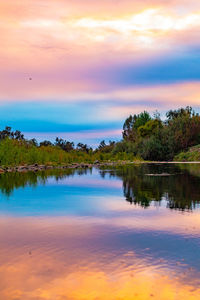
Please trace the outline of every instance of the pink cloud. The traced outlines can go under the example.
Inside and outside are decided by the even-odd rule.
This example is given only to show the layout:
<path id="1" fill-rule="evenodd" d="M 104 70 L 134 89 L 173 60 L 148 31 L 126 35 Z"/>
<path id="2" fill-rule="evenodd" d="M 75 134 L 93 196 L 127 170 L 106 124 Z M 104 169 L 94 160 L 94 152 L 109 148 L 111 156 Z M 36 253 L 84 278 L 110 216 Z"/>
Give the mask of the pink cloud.
<path id="1" fill-rule="evenodd" d="M 112 139 L 118 137 L 122 138 L 121 137 L 122 130 L 120 129 L 116 129 L 118 130 L 91 130 L 75 132 L 56 132 L 52 133 L 46 132 L 26 132 L 25 135 L 26 136 L 29 138 L 33 138 L 37 136 L 38 139 L 41 140 L 47 139 L 55 140 L 56 137 L 61 137 L 68 140 L 87 140 L 108 139 Z"/>
<path id="2" fill-rule="evenodd" d="M 98 3 L 90 0 L 82 1 L 42 1 L 38 0 L 29 2 L 22 0 L 15 2 L 8 0 L 0 4 L 1 23 L 0 30 L 1 39 L 0 60 L 1 65 L 0 74 L 0 103 L 11 101 L 71 101 L 78 102 L 87 100 L 93 103 L 99 103 L 108 101 L 113 104 L 107 106 L 105 113 L 108 117 L 116 118 L 127 115 L 132 109 L 136 111 L 144 108 L 143 101 L 148 101 L 151 109 L 167 108 L 174 105 L 199 105 L 200 86 L 198 82 L 190 82 L 183 84 L 173 84 L 150 86 L 139 86 L 120 87 L 98 74 L 106 66 L 115 66 L 116 64 L 143 63 L 154 60 L 164 53 L 166 57 L 181 49 L 198 45 L 200 4 L 197 0 L 190 1 L 178 0 L 164 1 L 160 0 L 134 1 L 126 0 L 122 2 L 118 1 L 104 0 Z"/>

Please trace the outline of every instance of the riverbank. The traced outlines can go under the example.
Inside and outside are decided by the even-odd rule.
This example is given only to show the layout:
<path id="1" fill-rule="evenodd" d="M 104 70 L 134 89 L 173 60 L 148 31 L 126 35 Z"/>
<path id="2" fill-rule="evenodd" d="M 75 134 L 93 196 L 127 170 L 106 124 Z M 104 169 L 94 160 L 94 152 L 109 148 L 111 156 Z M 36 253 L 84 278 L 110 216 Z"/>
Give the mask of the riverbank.
<path id="1" fill-rule="evenodd" d="M 31 171 L 35 172 L 44 170 L 55 169 L 70 169 L 89 168 L 95 167 L 112 166 L 123 165 L 135 163 L 139 163 L 139 161 L 137 162 L 124 161 L 112 162 L 102 162 L 96 161 L 93 163 L 74 163 L 63 165 L 41 165 L 37 164 L 27 165 L 23 165 L 11 167 L 0 167 L 0 173 L 13 172 L 26 172 Z"/>
<path id="2" fill-rule="evenodd" d="M 83 163 L 85 162 L 79 163 L 74 163 L 63 165 L 46 165 L 36 164 L 28 165 L 24 165 L 9 167 L 0 167 L 0 173 L 15 172 L 34 172 L 52 169 L 74 169 L 87 168 L 98 167 L 96 168 L 105 167 L 111 167 L 124 165 L 137 164 L 200 164 L 200 161 L 187 162 L 183 161 L 131 161 L 117 161 L 113 162 L 109 161 L 105 162 L 96 161 L 93 163 Z"/>

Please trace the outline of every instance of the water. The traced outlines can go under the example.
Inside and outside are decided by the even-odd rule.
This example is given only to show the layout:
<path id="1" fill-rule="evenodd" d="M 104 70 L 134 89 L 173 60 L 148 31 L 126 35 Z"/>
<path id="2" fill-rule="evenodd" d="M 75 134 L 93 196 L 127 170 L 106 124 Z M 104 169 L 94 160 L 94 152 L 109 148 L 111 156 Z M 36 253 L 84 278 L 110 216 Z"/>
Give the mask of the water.
<path id="1" fill-rule="evenodd" d="M 45 171 L 47 172 L 6 174 L 0 175 L 0 299 L 5 300 L 47 300 L 102 300 L 143 299 L 171 300 L 200 299 L 200 165 L 163 165 L 156 164 L 152 165 L 142 165 L 100 170 L 96 169 L 89 170 Z"/>

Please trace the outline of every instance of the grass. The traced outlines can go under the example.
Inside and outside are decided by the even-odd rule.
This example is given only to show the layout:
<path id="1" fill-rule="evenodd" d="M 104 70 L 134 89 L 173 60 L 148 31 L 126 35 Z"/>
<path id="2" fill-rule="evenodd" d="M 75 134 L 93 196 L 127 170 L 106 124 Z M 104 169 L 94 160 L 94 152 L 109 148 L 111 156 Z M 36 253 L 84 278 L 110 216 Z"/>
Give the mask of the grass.
<path id="1" fill-rule="evenodd" d="M 191 147 L 188 151 L 184 152 L 181 152 L 177 155 L 174 157 L 174 161 L 186 161 L 184 162 L 200 161 L 200 145 L 195 145 L 197 146 Z"/>
<path id="2" fill-rule="evenodd" d="M 106 153 L 96 152 L 90 151 L 89 153 L 82 151 L 74 150 L 67 152 L 56 146 L 46 146 L 38 147 L 29 144 L 25 141 L 21 140 L 17 140 L 6 138 L 0 142 L 0 166 L 13 166 L 37 164 L 48 165 L 66 165 L 72 163 L 79 163 L 83 162 L 88 163 L 92 163 L 96 161 L 116 161 L 123 160 L 130 161 L 141 160 L 137 157 L 130 153 L 120 152 L 114 155 L 113 153 Z"/>

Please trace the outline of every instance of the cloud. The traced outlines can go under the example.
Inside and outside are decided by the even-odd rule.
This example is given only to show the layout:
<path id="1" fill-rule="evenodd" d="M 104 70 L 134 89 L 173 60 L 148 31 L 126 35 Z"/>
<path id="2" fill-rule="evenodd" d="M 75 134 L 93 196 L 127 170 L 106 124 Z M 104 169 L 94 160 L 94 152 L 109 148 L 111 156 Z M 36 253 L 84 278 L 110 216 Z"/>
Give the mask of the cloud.
<path id="1" fill-rule="evenodd" d="M 97 147 L 102 140 L 104 140 L 107 142 L 110 140 L 120 140 L 122 137 L 122 130 L 120 129 L 114 130 L 112 129 L 108 130 L 104 129 L 106 130 L 84 130 L 77 132 L 70 131 L 60 132 L 30 132 L 24 132 L 25 134 L 25 138 L 27 138 L 31 139 L 36 137 L 39 142 L 41 141 L 48 140 L 55 142 L 56 137 L 59 137 L 76 143 L 81 142 L 83 142 L 87 144 L 92 147 Z"/>
<path id="2" fill-rule="evenodd" d="M 66 0 L 50 1 L 35 0 L 28 3 L 24 0 L 14 2 L 10 0 L 0 3 L 1 20 L 0 25 L 1 44 L 0 55 L 0 101 L 1 107 L 9 121 L 9 115 L 5 110 L 9 108 L 14 122 L 20 120 L 33 119 L 34 113 L 40 120 L 58 123 L 58 119 L 72 118 L 80 124 L 87 123 L 94 124 L 111 121 L 117 121 L 119 126 L 114 128 L 110 127 L 109 130 L 119 129 L 125 117 L 131 113 L 139 112 L 144 109 L 152 111 L 156 109 L 164 111 L 168 108 L 191 104 L 199 109 L 199 91 L 200 73 L 198 68 L 200 61 L 199 57 L 200 5 L 199 1 L 174 0 L 166 1 L 162 0 L 130 1 L 103 0 L 99 2 L 89 0 L 83 1 L 79 0 L 73 1 Z M 59 109 L 53 113 L 51 106 L 54 101 Z M 21 110 L 17 109 L 17 115 L 12 112 L 18 104 Z M 44 124 L 40 123 L 41 129 L 47 131 Z M 59 127 L 56 132 L 63 132 Z M 25 105 L 32 102 L 32 106 Z"/>
<path id="3" fill-rule="evenodd" d="M 58 1 L 55 3 L 35 1 L 28 5 L 24 0 L 15 5 L 10 0 L 0 6 L 3 12 L 3 20 L 1 28 L 1 45 L 2 69 L 10 70 L 14 71 L 15 67 L 19 70 L 27 72 L 28 68 L 32 73 L 35 69 L 40 73 L 41 69 L 51 70 L 57 67 L 62 68 L 63 62 L 66 63 L 71 74 L 75 67 L 79 69 L 96 64 L 98 64 L 100 57 L 103 64 L 107 58 L 113 60 L 113 55 L 116 60 L 120 58 L 123 60 L 125 55 L 127 56 L 126 60 L 134 59 L 135 55 L 139 57 L 151 55 L 170 51 L 173 43 L 177 45 L 177 38 L 185 33 L 189 31 L 198 32 L 200 24 L 199 19 L 199 12 L 196 6 L 181 4 L 181 14 L 178 8 L 181 2 L 179 1 L 174 1 L 165 5 L 163 1 L 141 1 L 134 1 L 134 6 L 132 1 L 125 1 L 122 6 L 119 1 L 110 1 L 99 4 L 88 1 L 83 4 L 80 0 L 74 3 L 67 1 Z"/>
<path id="4" fill-rule="evenodd" d="M 14 114 L 14 109 L 18 110 L 18 114 L 28 112 L 29 107 L 37 112 L 37 116 L 42 115 L 42 111 L 46 111 L 45 113 L 47 116 L 49 111 L 64 114 L 67 110 L 71 111 L 78 116 L 77 111 L 83 109 L 81 114 L 79 114 L 80 119 L 88 112 L 97 112 L 99 109 L 99 116 L 103 121 L 104 116 L 101 111 L 102 109 L 106 110 L 105 106 L 108 108 L 115 106 L 121 107 L 126 106 L 139 107 L 139 109 L 143 109 L 144 107 L 151 108 L 152 106 L 163 109 L 163 107 L 169 108 L 171 104 L 178 105 L 187 105 L 188 101 L 192 105 L 198 106 L 199 102 L 200 90 L 200 85 L 199 81 L 186 82 L 182 82 L 157 84 L 130 85 L 119 86 L 121 85 L 112 86 L 108 89 L 103 90 L 89 91 L 83 92 L 75 90 L 68 90 L 68 87 L 61 83 L 56 86 L 47 85 L 38 97 L 34 96 L 34 91 L 35 87 L 30 88 L 31 93 L 28 88 L 24 87 L 23 94 L 16 92 L 16 101 L 12 97 L 13 91 L 12 91 L 6 95 L 1 95 L 2 97 L 0 101 L 3 112 L 9 107 Z M 52 117 L 59 117 L 55 113 Z M 94 116 L 90 116 L 98 119 L 98 115 Z M 65 112 L 60 109 L 62 107 L 65 111 Z M 28 114 L 32 114 L 30 110 Z M 82 108 L 79 107 L 83 104 Z M 40 108 L 38 105 L 40 102 Z M 41 108 L 41 114 L 39 112 Z"/>
<path id="5" fill-rule="evenodd" d="M 74 91 L 67 92 L 63 84 L 63 90 L 56 88 L 54 96 L 52 87 L 50 85 L 46 95 L 41 99 L 33 100 L 27 97 L 22 101 L 9 101 L 1 100 L 0 119 L 1 119 L 0 126 L 3 128 L 8 125 L 14 128 L 23 131 L 27 137 L 35 137 L 39 139 L 53 139 L 57 136 L 76 141 L 81 140 L 93 145 L 97 144 L 105 137 L 106 140 L 113 139 L 121 140 L 121 132 L 124 120 L 131 114 L 139 113 L 146 110 L 153 114 L 156 110 L 160 111 L 163 117 L 166 111 L 180 107 L 191 105 L 196 111 L 200 111 L 199 107 L 200 91 L 200 84 L 197 80 L 193 82 L 187 82 L 171 84 L 137 85 L 112 88 L 111 90 L 99 92 L 97 91 L 82 93 Z M 52 99 L 48 98 L 51 93 Z"/>

